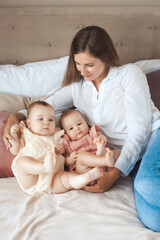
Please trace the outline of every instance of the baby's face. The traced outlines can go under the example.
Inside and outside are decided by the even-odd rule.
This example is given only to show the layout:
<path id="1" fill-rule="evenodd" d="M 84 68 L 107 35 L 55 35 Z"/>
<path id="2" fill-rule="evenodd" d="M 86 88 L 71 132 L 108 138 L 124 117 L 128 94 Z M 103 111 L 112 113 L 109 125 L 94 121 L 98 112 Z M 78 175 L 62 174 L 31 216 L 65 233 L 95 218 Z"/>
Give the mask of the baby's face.
<path id="1" fill-rule="evenodd" d="M 55 130 L 55 116 L 54 109 L 50 106 L 46 106 L 36 105 L 38 106 L 34 106 L 33 109 L 32 109 L 28 119 L 27 120 L 27 124 L 29 129 L 34 133 L 38 135 L 44 136 L 48 136 L 54 134 Z"/>
<path id="2" fill-rule="evenodd" d="M 89 129 L 88 125 L 85 120 L 81 115 L 81 114 L 75 111 L 76 112 L 73 112 L 69 115 L 64 118 L 62 124 L 65 131 L 65 132 L 69 138 L 69 139 L 73 141 L 78 140 L 85 136 L 89 131 Z"/>

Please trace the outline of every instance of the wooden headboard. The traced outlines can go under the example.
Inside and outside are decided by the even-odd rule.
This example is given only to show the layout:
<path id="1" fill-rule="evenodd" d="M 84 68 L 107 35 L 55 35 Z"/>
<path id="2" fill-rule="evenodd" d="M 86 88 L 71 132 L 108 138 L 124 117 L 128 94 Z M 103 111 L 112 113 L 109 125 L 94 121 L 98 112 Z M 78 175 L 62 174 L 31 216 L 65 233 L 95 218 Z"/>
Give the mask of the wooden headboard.
<path id="1" fill-rule="evenodd" d="M 62 57 L 68 55 L 71 41 L 76 32 L 83 27 L 90 25 L 98 25 L 106 29 L 112 38 L 121 59 L 123 63 L 132 62 L 147 59 L 160 59 L 160 8 L 152 7 L 80 7 L 76 7 L 4 7 L 0 8 L 0 64 L 12 64 L 19 65 L 29 62 L 38 61 Z"/>

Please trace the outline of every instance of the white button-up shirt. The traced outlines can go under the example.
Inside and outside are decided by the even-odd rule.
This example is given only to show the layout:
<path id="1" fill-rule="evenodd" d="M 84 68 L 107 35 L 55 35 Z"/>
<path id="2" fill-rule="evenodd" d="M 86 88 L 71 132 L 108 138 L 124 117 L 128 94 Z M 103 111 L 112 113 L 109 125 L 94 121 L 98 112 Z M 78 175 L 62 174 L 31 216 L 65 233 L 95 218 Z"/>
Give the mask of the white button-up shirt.
<path id="1" fill-rule="evenodd" d="M 155 134 L 155 130 L 160 127 L 160 113 L 153 103 L 150 94 L 148 85 L 145 74 L 141 70 L 141 69 L 133 64 L 128 64 L 118 67 L 111 67 L 107 77 L 102 81 L 99 87 L 99 92 L 97 90 L 92 82 L 82 79 L 79 83 L 74 83 L 59 90 L 52 96 L 46 100 L 49 103 L 54 107 L 57 112 L 60 112 L 74 106 L 83 114 L 90 125 L 96 124 L 100 127 L 107 138 L 108 145 L 113 148 L 121 150 L 121 153 L 115 165 L 119 169 L 127 176 L 133 168 L 136 162 L 141 156 L 144 151 L 147 147 L 149 140 Z"/>

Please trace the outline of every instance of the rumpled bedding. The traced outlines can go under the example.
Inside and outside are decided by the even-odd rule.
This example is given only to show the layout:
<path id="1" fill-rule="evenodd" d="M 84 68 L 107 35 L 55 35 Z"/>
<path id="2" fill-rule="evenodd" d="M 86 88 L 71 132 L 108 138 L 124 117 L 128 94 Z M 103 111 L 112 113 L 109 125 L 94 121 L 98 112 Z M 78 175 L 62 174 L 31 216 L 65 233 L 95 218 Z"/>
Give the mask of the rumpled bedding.
<path id="1" fill-rule="evenodd" d="M 107 193 L 90 193 L 83 190 L 74 190 L 61 194 L 43 195 L 29 196 L 22 191 L 18 185 L 15 178 L 0 178 L 0 240 L 52 240 L 50 239 L 59 240 L 105 240 L 103 239 L 112 240 L 160 240 L 160 234 L 147 229 L 141 222 L 138 217 L 135 207 L 132 179 L 129 175 L 129 177 L 122 177 Z"/>

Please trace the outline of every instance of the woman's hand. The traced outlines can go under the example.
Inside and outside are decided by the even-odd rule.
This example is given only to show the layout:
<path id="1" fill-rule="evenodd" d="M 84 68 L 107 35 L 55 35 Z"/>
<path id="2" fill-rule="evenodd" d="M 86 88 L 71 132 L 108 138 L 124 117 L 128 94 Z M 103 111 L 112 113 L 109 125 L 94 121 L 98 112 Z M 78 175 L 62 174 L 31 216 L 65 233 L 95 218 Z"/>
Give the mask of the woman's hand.
<path id="1" fill-rule="evenodd" d="M 122 172 L 118 169 L 116 168 L 114 168 L 107 172 L 104 172 L 103 176 L 98 179 L 96 184 L 94 185 L 89 186 L 85 186 L 83 189 L 90 192 L 105 192 L 109 190 L 116 181 L 121 176 Z"/>
<path id="2" fill-rule="evenodd" d="M 25 120 L 25 116 L 23 114 L 19 113 L 15 114 L 12 114 L 9 116 L 4 130 L 3 139 L 7 149 L 10 149 L 12 146 L 10 142 L 10 141 L 14 140 L 12 136 L 10 134 L 10 129 L 13 124 L 19 124 L 19 120 Z"/>

